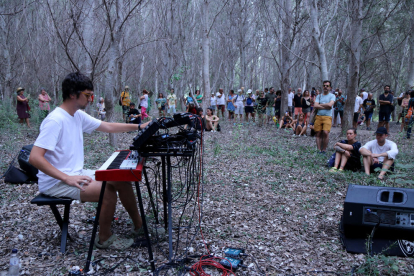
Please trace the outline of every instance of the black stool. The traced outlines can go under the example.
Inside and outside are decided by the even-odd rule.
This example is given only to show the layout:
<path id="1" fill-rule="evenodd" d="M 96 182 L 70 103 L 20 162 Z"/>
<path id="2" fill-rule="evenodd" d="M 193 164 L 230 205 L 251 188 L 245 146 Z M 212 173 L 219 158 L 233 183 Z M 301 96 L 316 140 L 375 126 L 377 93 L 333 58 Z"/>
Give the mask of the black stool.
<path id="1" fill-rule="evenodd" d="M 40 194 L 31 200 L 31 204 L 36 204 L 39 206 L 49 205 L 51 209 L 62 232 L 61 237 L 61 253 L 65 253 L 66 249 L 66 242 L 68 237 L 72 242 L 73 240 L 68 233 L 69 218 L 70 206 L 73 200 L 69 198 L 57 198 L 48 196 L 43 194 Z M 64 211 L 64 215 L 63 220 L 56 206 L 57 205 L 65 205 Z"/>

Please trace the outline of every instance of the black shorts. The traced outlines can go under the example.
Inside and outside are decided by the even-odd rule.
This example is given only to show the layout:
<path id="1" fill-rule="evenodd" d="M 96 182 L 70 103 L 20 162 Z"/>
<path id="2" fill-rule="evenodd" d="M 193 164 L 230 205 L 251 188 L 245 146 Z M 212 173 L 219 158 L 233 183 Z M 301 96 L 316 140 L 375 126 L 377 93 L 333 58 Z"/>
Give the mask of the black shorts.
<path id="1" fill-rule="evenodd" d="M 379 114 L 379 121 L 381 122 L 386 121 L 384 122 L 389 122 L 390 120 L 390 118 L 391 112 L 386 111 L 384 112 L 385 111 L 380 111 Z"/>
<path id="2" fill-rule="evenodd" d="M 357 123 L 358 122 L 359 114 L 358 112 L 354 112 L 353 121 L 353 122 Z"/>
<path id="3" fill-rule="evenodd" d="M 254 107 L 252 106 L 245 106 L 245 113 L 254 113 Z"/>

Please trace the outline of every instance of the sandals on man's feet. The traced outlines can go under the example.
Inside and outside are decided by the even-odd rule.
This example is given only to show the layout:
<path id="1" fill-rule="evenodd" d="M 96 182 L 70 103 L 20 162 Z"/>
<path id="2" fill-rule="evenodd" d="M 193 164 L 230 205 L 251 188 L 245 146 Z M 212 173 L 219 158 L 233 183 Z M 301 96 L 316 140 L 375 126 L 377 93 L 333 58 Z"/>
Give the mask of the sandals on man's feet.
<path id="1" fill-rule="evenodd" d="M 104 249 L 110 248 L 111 249 L 120 250 L 124 250 L 130 247 L 131 247 L 134 242 L 134 240 L 132 239 L 125 239 L 121 238 L 114 234 L 109 238 L 109 239 L 102 243 L 99 242 L 99 235 L 95 240 L 95 245 L 97 248 Z"/>

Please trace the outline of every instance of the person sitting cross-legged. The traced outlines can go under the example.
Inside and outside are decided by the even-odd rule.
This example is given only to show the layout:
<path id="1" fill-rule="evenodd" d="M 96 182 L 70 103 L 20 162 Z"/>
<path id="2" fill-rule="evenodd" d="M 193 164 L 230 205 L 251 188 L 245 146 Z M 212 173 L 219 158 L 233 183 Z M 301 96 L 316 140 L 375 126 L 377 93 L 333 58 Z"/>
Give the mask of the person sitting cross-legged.
<path id="1" fill-rule="evenodd" d="M 363 161 L 365 173 L 369 175 L 374 172 L 377 167 L 382 169 L 378 177 L 378 178 L 382 180 L 387 172 L 386 170 L 393 170 L 394 165 L 394 161 L 398 153 L 398 149 L 396 143 L 386 139 L 388 136 L 387 128 L 383 127 L 379 127 L 376 132 L 376 139 L 368 142 L 363 146 L 359 150 L 363 157 Z"/>
<path id="2" fill-rule="evenodd" d="M 140 124 L 141 122 L 141 116 L 142 116 L 138 110 L 138 109 L 135 108 L 135 104 L 134 103 L 130 103 L 130 108 L 127 114 L 127 117 L 129 121 L 129 123 L 134 124 Z"/>
<path id="3" fill-rule="evenodd" d="M 361 153 L 358 151 L 361 147 L 361 143 L 356 140 L 357 130 L 353 128 L 348 129 L 346 135 L 348 140 L 342 140 L 334 145 L 336 152 L 334 167 L 331 168 L 330 172 L 333 172 L 346 170 L 350 170 L 355 172 L 361 170 Z"/>
<path id="4" fill-rule="evenodd" d="M 294 128 L 294 132 L 293 136 L 302 136 L 302 135 L 306 137 L 306 133 L 307 127 L 308 125 L 306 120 L 305 119 L 305 115 L 304 113 L 300 113 L 298 116 L 298 119 L 293 121 L 292 124 Z"/>

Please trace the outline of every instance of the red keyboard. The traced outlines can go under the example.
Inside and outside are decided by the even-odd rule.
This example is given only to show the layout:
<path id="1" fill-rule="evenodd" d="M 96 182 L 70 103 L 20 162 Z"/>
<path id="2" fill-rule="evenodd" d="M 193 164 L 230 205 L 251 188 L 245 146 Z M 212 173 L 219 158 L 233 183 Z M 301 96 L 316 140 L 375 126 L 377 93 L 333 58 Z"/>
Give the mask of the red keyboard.
<path id="1" fill-rule="evenodd" d="M 122 150 L 114 152 L 111 156 L 95 173 L 95 179 L 98 181 L 141 181 L 142 177 L 142 172 L 145 161 L 145 158 L 137 156 L 137 153 L 129 150 Z M 126 159 L 130 163 L 136 162 L 136 167 L 127 169 L 121 169 L 121 166 Z"/>

